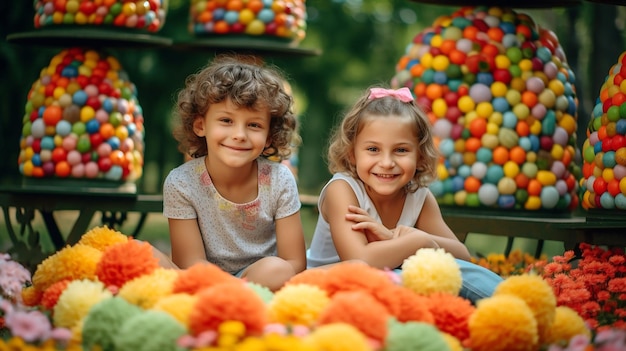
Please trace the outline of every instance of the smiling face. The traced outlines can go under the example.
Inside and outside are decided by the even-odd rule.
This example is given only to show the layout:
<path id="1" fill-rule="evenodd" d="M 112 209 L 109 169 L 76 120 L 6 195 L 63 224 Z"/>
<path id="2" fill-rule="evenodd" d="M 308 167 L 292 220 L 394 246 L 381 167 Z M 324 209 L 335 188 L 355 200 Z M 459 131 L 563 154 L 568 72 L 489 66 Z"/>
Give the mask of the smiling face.
<path id="1" fill-rule="evenodd" d="M 194 132 L 201 137 L 206 137 L 208 152 L 207 156 L 211 164 L 218 163 L 222 166 L 237 168 L 249 165 L 257 158 L 270 143 L 268 136 L 270 129 L 270 114 L 267 109 L 253 110 L 245 108 L 240 108 L 233 104 L 229 98 L 219 103 L 212 104 L 203 118 L 197 118 L 194 124 Z"/>
<path id="2" fill-rule="evenodd" d="M 419 155 L 416 135 L 414 129 L 415 127 L 411 119 L 399 116 L 390 116 L 386 117 L 370 116 L 364 123 L 356 138 L 352 157 L 352 161 L 356 166 L 358 177 L 363 181 L 370 196 L 390 196 L 397 195 L 399 191 L 404 191 L 406 185 L 412 180 L 416 170 Z"/>

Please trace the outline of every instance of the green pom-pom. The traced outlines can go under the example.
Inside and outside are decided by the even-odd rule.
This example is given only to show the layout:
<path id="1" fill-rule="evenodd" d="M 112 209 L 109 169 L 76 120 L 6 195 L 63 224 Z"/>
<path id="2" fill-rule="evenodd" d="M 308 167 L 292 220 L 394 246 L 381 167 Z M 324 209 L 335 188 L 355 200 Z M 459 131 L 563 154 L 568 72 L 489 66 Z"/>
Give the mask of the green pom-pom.
<path id="1" fill-rule="evenodd" d="M 115 340 L 116 349 L 120 351 L 152 351 L 156 350 L 163 351 L 176 351 L 181 349 L 177 345 L 177 340 L 186 333 L 186 328 L 179 322 L 170 315 L 162 311 L 154 310 L 149 310 L 135 316 L 123 323 Z"/>
<path id="2" fill-rule="evenodd" d="M 406 323 L 401 323 L 394 320 L 389 321 L 389 331 L 385 341 L 385 351 L 411 351 L 415 350 L 426 351 L 450 351 L 449 346 L 440 332 L 436 327 L 428 323 L 416 322 L 411 321 Z"/>
<path id="3" fill-rule="evenodd" d="M 114 339 L 116 339 L 120 326 L 127 320 L 141 313 L 142 309 L 134 305 L 119 297 L 112 297 L 101 301 L 92 307 L 86 317 L 82 329 L 82 345 L 85 350 L 92 350 L 96 345 L 103 351 L 111 351 L 115 350 Z"/>
<path id="4" fill-rule="evenodd" d="M 274 293 L 268 288 L 259 284 L 258 284 L 251 282 L 247 282 L 248 285 L 263 301 L 266 304 L 270 303 L 274 297 Z"/>

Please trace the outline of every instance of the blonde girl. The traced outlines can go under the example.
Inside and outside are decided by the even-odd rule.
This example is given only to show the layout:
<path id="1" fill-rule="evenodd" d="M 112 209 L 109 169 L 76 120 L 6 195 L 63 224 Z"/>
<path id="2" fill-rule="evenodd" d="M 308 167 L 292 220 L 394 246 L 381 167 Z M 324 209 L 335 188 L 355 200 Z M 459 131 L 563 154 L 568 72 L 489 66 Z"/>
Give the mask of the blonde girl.
<path id="1" fill-rule="evenodd" d="M 328 151 L 328 166 L 333 176 L 321 192 L 318 205 L 319 217 L 308 255 L 308 267 L 321 267 L 349 260 L 363 261 L 374 267 L 395 269 L 400 267 L 404 260 L 421 248 L 442 248 L 457 258 L 464 280 L 461 295 L 473 301 L 490 295 L 501 280 L 495 273 L 471 263 L 469 251 L 445 223 L 436 199 L 427 187 L 436 176 L 437 153 L 427 117 L 416 104 L 408 87 L 397 90 L 374 87 L 360 97 L 333 134 Z"/>

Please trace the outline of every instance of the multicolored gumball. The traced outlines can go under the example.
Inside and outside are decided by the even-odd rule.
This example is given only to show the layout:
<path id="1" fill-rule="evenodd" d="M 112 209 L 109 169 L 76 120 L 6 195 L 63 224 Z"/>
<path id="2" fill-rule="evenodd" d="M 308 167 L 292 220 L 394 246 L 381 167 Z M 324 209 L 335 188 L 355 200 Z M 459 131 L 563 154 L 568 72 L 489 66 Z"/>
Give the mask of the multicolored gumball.
<path id="1" fill-rule="evenodd" d="M 579 168 L 574 160 L 580 156 L 576 141 L 578 98 L 576 94 L 574 73 L 567 64 L 564 52 L 555 34 L 537 25 L 531 17 L 508 8 L 492 7 L 464 7 L 451 14 L 437 18 L 432 25 L 416 35 L 397 64 L 396 73 L 390 82 L 393 87 L 410 87 L 419 103 L 427 113 L 442 157 L 438 167 L 438 179 L 430 186 L 441 205 L 528 210 L 570 211 L 578 206 L 578 178 Z"/>
<path id="2" fill-rule="evenodd" d="M 600 91 L 591 115 L 591 119 L 586 130 L 587 139 L 583 142 L 582 151 L 583 159 L 582 176 L 580 180 L 581 196 L 581 204 L 584 209 L 626 210 L 626 52 L 623 52 L 614 65 L 610 68 Z"/>
<path id="3" fill-rule="evenodd" d="M 144 163 L 144 118 L 142 109 L 137 100 L 136 87 L 128 78 L 117 59 L 102 52 L 80 48 L 70 48 L 62 51 L 52 58 L 48 67 L 42 69 L 38 80 L 34 82 L 29 92 L 24 114 L 18 162 L 20 173 L 27 177 L 50 178 L 104 179 L 111 181 L 133 181 L 141 177 Z"/>
<path id="4" fill-rule="evenodd" d="M 145 0 L 139 1 L 131 0 L 34 0 L 34 7 L 35 11 L 34 22 L 35 28 L 49 27 L 53 26 L 66 25 L 112 26 L 133 29 L 142 29 L 151 32 L 157 32 L 163 27 L 167 13 L 167 0 Z"/>
<path id="5" fill-rule="evenodd" d="M 307 24 L 306 25 L 307 16 L 305 0 L 225 0 L 221 1 L 209 0 L 191 0 L 190 11 L 190 33 L 195 34 L 212 34 L 217 35 L 238 34 L 278 38 L 297 43 L 305 39 Z"/>

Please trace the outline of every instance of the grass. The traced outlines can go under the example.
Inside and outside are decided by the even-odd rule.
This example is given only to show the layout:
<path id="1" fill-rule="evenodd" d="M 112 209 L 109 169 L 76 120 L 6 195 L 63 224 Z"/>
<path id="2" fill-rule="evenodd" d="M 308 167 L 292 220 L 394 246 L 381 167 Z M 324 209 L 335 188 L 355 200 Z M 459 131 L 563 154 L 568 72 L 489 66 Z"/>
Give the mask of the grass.
<path id="1" fill-rule="evenodd" d="M 150 213 L 138 237 L 139 239 L 147 241 L 165 253 L 169 254 L 170 250 L 168 226 L 166 218 L 159 213 Z M 508 238 L 478 233 L 470 233 L 465 243 L 473 256 L 484 255 L 491 253 L 503 253 L 506 247 Z M 310 243 L 317 219 L 317 213 L 315 208 L 303 207 L 301 214 L 307 247 Z M 77 211 L 61 211 L 54 214 L 62 233 L 69 233 L 73 223 L 78 215 Z M 34 229 L 41 234 L 41 242 L 45 252 L 54 252 L 53 246 L 48 236 L 41 216 L 37 213 L 33 222 Z M 537 241 L 532 239 L 516 238 L 512 249 L 518 249 L 523 252 L 534 254 L 536 249 Z M 0 213 L 0 252 L 5 252 L 12 245 L 6 230 L 4 214 Z M 563 254 L 563 242 L 545 241 L 542 252 L 549 257 Z M 132 233 L 139 219 L 139 213 L 129 213 L 126 222 L 118 230 L 126 234 Z M 15 210 L 11 209 L 10 214 L 14 230 L 17 234 L 20 229 L 16 224 L 15 217 Z M 91 221 L 90 228 L 101 225 L 100 215 L 96 215 Z"/>

